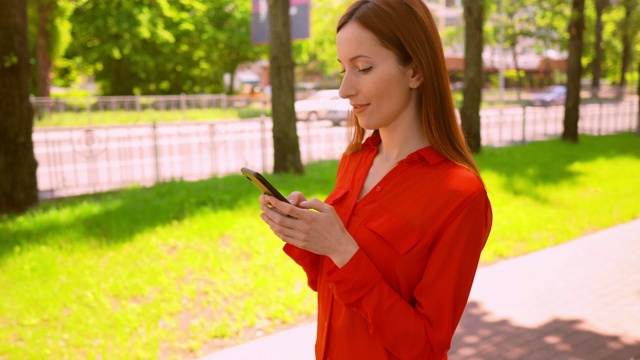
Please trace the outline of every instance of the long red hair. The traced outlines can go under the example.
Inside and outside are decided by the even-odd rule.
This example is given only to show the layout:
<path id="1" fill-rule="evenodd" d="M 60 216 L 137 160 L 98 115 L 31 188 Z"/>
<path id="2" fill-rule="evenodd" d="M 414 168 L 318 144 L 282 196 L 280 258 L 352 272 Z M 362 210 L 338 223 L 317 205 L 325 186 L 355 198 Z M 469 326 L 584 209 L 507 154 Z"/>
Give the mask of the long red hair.
<path id="1" fill-rule="evenodd" d="M 420 0 L 360 0 L 351 4 L 339 21 L 337 27 L 337 33 L 349 22 L 354 21 L 373 33 L 385 47 L 394 52 L 401 65 L 413 65 L 423 76 L 423 81 L 418 90 L 422 121 L 426 137 L 433 148 L 450 160 L 472 170 L 479 176 L 478 170 L 457 120 L 442 45 L 436 24 L 426 5 Z M 357 117 L 351 114 L 351 140 L 345 153 L 349 154 L 359 151 L 366 134 L 365 130 L 358 124 Z"/>

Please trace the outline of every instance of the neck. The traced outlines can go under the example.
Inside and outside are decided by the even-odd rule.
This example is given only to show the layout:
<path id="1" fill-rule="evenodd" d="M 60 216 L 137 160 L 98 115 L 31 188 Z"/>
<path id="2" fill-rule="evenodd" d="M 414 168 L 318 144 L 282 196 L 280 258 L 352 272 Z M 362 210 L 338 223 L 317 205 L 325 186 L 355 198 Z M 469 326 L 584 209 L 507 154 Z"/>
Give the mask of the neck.
<path id="1" fill-rule="evenodd" d="M 414 126 L 402 129 L 392 129 L 386 128 L 380 130 L 381 143 L 378 151 L 378 155 L 382 160 L 395 163 L 404 159 L 410 154 L 420 149 L 430 145 L 428 140 L 426 138 L 420 122 L 420 126 Z"/>

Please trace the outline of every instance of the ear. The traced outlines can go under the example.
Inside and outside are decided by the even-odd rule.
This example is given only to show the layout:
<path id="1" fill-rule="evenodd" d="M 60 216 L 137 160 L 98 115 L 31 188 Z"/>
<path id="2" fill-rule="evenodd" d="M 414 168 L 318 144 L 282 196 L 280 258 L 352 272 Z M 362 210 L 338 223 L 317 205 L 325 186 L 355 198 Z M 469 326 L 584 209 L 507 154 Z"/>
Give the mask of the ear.
<path id="1" fill-rule="evenodd" d="M 411 69 L 409 81 L 409 86 L 411 89 L 415 89 L 419 87 L 422 83 L 423 81 L 423 77 L 422 75 L 414 64 L 412 64 Z"/>

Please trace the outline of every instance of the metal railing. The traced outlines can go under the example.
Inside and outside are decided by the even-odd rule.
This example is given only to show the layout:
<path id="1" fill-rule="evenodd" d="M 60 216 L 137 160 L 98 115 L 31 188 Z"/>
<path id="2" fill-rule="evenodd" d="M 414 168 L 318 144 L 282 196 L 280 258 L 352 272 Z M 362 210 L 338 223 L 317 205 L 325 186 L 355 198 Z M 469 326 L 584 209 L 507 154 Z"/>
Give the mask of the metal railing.
<path id="1" fill-rule="evenodd" d="M 244 166 L 261 171 L 268 171 L 273 168 L 273 156 L 272 123 L 269 117 L 245 120 L 221 122 L 210 121 L 154 123 L 125 126 L 102 126 L 35 129 L 33 135 L 35 152 L 38 163 L 37 175 L 41 198 L 51 198 L 98 192 L 135 185 L 149 186 L 158 182 L 174 180 L 195 180 L 236 173 Z M 346 139 L 346 128 L 330 126 L 328 122 L 298 122 L 298 133 L 303 163 L 327 159 L 336 159 L 343 152 Z"/>
<path id="2" fill-rule="evenodd" d="M 194 180 L 239 173 L 239 169 L 244 166 L 263 172 L 271 172 L 273 168 L 273 150 L 272 123 L 269 117 L 232 121 L 203 121 L 161 122 L 121 126 L 91 126 L 56 128 L 35 128 L 33 134 L 35 152 L 38 163 L 37 174 L 41 198 L 54 198 L 116 189 L 133 185 L 150 186 L 158 182 L 181 179 Z M 483 146 L 504 146 L 557 137 L 563 132 L 564 108 L 560 106 L 544 107 L 513 106 L 481 109 L 481 130 Z M 636 130 L 639 103 L 635 98 L 623 101 L 580 105 L 579 133 L 600 135 Z M 303 163 L 340 158 L 348 140 L 347 127 L 333 125 L 327 121 L 314 122 L 298 122 L 298 135 Z"/>
<path id="3" fill-rule="evenodd" d="M 260 103 L 261 99 L 245 95 L 207 94 L 193 95 L 179 94 L 181 95 L 135 96 L 94 96 L 73 98 L 31 97 L 31 102 L 34 108 L 36 121 L 54 117 L 64 114 L 73 113 L 83 117 L 84 122 L 91 123 L 93 117 L 106 113 L 111 117 L 138 115 L 148 112 L 156 113 L 169 111 L 178 113 L 182 112 L 181 119 L 189 119 L 187 112 L 195 110 L 211 110 L 215 109 L 226 110 L 230 108 L 246 108 L 256 101 Z"/>

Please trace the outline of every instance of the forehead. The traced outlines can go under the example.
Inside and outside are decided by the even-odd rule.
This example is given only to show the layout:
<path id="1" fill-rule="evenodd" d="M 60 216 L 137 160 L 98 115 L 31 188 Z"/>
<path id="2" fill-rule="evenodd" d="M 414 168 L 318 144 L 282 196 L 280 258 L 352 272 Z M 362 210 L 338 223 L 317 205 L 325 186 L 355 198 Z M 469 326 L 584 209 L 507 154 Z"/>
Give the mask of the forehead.
<path id="1" fill-rule="evenodd" d="M 391 53 L 389 50 L 382 46 L 381 42 L 375 37 L 375 35 L 361 25 L 354 21 L 350 21 L 336 34 L 336 45 L 338 60 L 344 64 L 354 57 L 361 56 L 373 58 L 385 56 Z"/>

